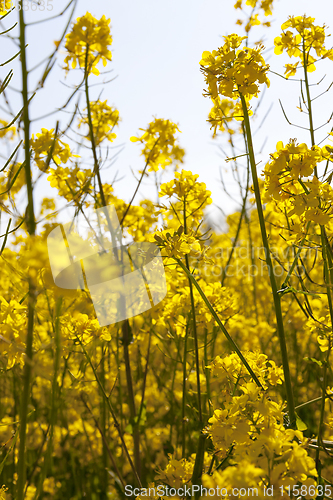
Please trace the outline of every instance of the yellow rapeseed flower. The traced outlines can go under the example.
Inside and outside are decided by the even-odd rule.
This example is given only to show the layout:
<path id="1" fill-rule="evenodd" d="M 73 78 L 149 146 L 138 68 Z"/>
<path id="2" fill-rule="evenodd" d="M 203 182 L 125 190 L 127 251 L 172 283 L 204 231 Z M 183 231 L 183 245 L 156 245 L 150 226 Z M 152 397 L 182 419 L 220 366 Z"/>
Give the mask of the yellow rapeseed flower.
<path id="1" fill-rule="evenodd" d="M 47 159 L 52 147 L 53 147 L 52 158 L 55 164 L 59 165 L 62 163 L 67 163 L 67 161 L 79 156 L 72 153 L 68 144 L 55 137 L 54 129 L 49 130 L 42 128 L 42 132 L 36 134 L 36 138 L 33 133 L 30 143 L 31 147 L 34 152 L 34 159 L 39 169 L 44 172 L 49 171 L 49 165 L 47 165 Z"/>
<path id="2" fill-rule="evenodd" d="M 305 65 L 308 72 L 313 72 L 316 68 L 314 64 L 317 60 L 327 58 L 333 60 L 333 50 L 325 48 L 325 41 L 327 36 L 325 32 L 327 27 L 325 25 L 319 26 L 314 25 L 315 18 L 303 16 L 289 16 L 288 20 L 281 25 L 283 32 L 280 36 L 275 38 L 274 42 L 275 46 L 274 52 L 278 55 L 286 51 L 289 57 L 296 57 L 301 60 L 294 64 L 286 64 L 285 76 L 288 78 L 296 73 L 299 63 L 303 66 Z M 315 50 L 316 57 L 309 53 Z M 290 27 L 293 31 L 286 29 Z"/>
<path id="3" fill-rule="evenodd" d="M 108 105 L 106 100 L 103 102 L 98 100 L 90 103 L 91 116 L 94 135 L 95 144 L 98 145 L 105 139 L 108 139 L 111 143 L 117 136 L 113 131 L 115 126 L 119 124 L 120 119 L 118 110 Z M 88 124 L 88 117 L 85 117 L 80 120 L 78 127 L 80 128 L 82 124 Z M 89 132 L 85 137 L 90 140 L 90 135 Z"/>
<path id="4" fill-rule="evenodd" d="M 110 20 L 103 15 L 100 20 L 96 19 L 88 12 L 83 16 L 77 19 L 75 24 L 74 24 L 70 33 L 66 35 L 66 40 L 65 47 L 68 54 L 65 59 L 65 67 L 68 72 L 69 68 L 69 62 L 72 61 L 72 68 L 75 69 L 78 64 L 80 68 L 87 68 L 88 73 L 92 73 L 98 75 L 99 71 L 96 67 L 100 59 L 106 67 L 107 61 L 111 61 L 112 57 L 109 47 L 112 43 L 112 37 L 110 31 Z"/>
<path id="5" fill-rule="evenodd" d="M 155 118 L 148 126 L 147 129 L 140 129 L 145 133 L 140 137 L 132 137 L 129 139 L 133 142 L 141 142 L 144 146 L 141 153 L 144 157 L 146 162 L 149 166 L 149 171 L 157 171 L 160 167 L 164 168 L 172 163 L 173 161 L 182 163 L 185 152 L 177 143 L 177 140 L 175 136 L 176 132 L 180 132 L 178 126 L 169 120 Z"/>

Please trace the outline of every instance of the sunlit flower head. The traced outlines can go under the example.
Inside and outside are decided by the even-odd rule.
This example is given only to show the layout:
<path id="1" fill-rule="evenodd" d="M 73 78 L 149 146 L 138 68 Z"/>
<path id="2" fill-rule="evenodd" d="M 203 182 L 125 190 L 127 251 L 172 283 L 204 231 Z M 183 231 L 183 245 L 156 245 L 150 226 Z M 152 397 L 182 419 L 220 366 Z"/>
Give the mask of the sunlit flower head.
<path id="1" fill-rule="evenodd" d="M 65 59 L 65 67 L 68 72 L 69 68 L 69 62 L 72 61 L 71 67 L 76 68 L 78 64 L 80 68 L 86 69 L 88 73 L 92 73 L 98 75 L 99 71 L 96 67 L 100 60 L 103 62 L 103 66 L 106 66 L 107 61 L 111 61 L 112 57 L 111 52 L 109 48 L 112 43 L 112 37 L 110 31 L 110 20 L 103 15 L 100 20 L 96 19 L 88 12 L 83 16 L 78 18 L 70 33 L 66 35 L 66 40 L 65 47 L 68 54 Z"/>

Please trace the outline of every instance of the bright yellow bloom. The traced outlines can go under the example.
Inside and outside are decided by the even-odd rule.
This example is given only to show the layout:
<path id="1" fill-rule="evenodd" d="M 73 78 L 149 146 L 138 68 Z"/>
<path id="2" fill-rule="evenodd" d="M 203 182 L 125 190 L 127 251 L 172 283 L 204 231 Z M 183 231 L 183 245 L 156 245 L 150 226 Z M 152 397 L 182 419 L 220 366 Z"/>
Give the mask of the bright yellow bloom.
<path id="1" fill-rule="evenodd" d="M 16 133 L 16 127 L 14 126 L 13 125 L 7 128 L 3 128 L 8 126 L 8 122 L 4 120 L 0 119 L 0 138 L 6 137 L 6 139 L 10 139 L 11 140 L 15 137 Z M 1 16 L 1 12 L 0 14 Z"/>
<path id="2" fill-rule="evenodd" d="M 259 19 L 258 18 L 258 14 L 255 14 L 251 15 L 245 27 L 245 32 L 248 33 L 252 27 L 256 25 L 260 25 L 261 23 Z"/>
<path id="3" fill-rule="evenodd" d="M 263 10 L 266 17 L 267 16 L 272 15 L 272 8 L 273 0 L 261 0 L 259 3 L 259 0 L 246 0 L 246 5 L 250 6 L 253 9 L 257 7 Z M 235 9 L 243 9 L 243 0 L 237 0 L 234 6 Z"/>
<path id="4" fill-rule="evenodd" d="M 96 67 L 100 59 L 106 67 L 107 61 L 111 61 L 112 57 L 109 47 L 112 43 L 112 37 L 110 33 L 110 19 L 106 19 L 104 15 L 98 20 L 92 16 L 88 11 L 84 16 L 77 18 L 76 23 L 74 24 L 70 33 L 66 35 L 66 42 L 65 47 L 68 54 L 65 59 L 65 67 L 68 72 L 69 68 L 69 62 L 72 61 L 72 68 L 76 68 L 77 65 L 83 69 L 87 68 L 88 73 L 92 73 L 98 75 L 99 71 Z"/>
<path id="5" fill-rule="evenodd" d="M 10 198 L 13 200 L 15 196 L 21 189 L 26 183 L 24 165 L 22 167 L 22 163 L 12 163 L 4 172 L 0 173 L 0 192 L 4 194 L 2 194 L 2 200 L 6 200 Z"/>
<path id="6" fill-rule="evenodd" d="M 2 0 L 0 3 L 0 16 L 3 16 L 12 8 L 13 4 L 12 0 Z"/>
<path id="7" fill-rule="evenodd" d="M 53 198 L 48 198 L 44 197 L 41 203 L 41 212 L 40 210 L 41 215 L 48 211 L 55 211 L 56 209 L 56 207 L 55 202 Z"/>
<path id="8" fill-rule="evenodd" d="M 120 125 L 119 124 L 120 119 L 118 110 L 109 106 L 106 101 L 102 102 L 100 101 L 90 102 L 91 117 L 93 129 L 95 144 L 98 145 L 105 139 L 108 139 L 111 143 L 117 136 L 113 131 L 116 125 Z M 85 117 L 80 120 L 78 127 L 80 128 L 82 124 L 88 124 L 88 117 Z M 90 140 L 90 134 L 88 131 L 86 138 Z"/>
<path id="9" fill-rule="evenodd" d="M 219 95 L 216 99 L 212 99 L 214 104 L 208 116 L 208 121 L 211 125 L 211 130 L 213 127 L 213 137 L 215 137 L 218 129 L 222 132 L 227 131 L 231 137 L 236 131 L 231 127 L 231 123 L 233 119 L 237 121 L 243 121 L 244 118 L 242 106 L 240 102 L 234 103 L 234 101 L 230 99 L 222 99 Z M 247 102 L 248 108 L 248 112 L 249 116 L 253 116 L 253 111 L 249 107 L 249 103 Z"/>
<path id="10" fill-rule="evenodd" d="M 200 244 L 193 235 L 184 234 L 182 226 L 181 225 L 180 230 L 176 231 L 166 230 L 161 231 L 157 231 L 154 237 L 156 241 L 163 249 L 162 255 L 171 258 L 182 259 L 186 255 L 196 255 L 201 253 L 201 248 Z"/>
<path id="11" fill-rule="evenodd" d="M 185 152 L 183 149 L 178 146 L 175 136 L 176 132 L 180 132 L 178 126 L 169 120 L 158 119 L 156 118 L 149 124 L 147 129 L 140 129 L 145 133 L 140 137 L 132 137 L 129 139 L 133 142 L 141 142 L 144 146 L 141 153 L 144 157 L 146 162 L 149 167 L 149 171 L 157 171 L 160 167 L 164 168 L 169 165 L 174 161 L 182 163 Z"/>
<path id="12" fill-rule="evenodd" d="M 178 200 L 183 201 L 194 209 L 203 208 L 212 202 L 211 197 L 210 199 L 211 192 L 206 190 L 206 184 L 198 182 L 199 174 L 193 174 L 189 171 L 183 170 L 180 172 L 175 172 L 175 178 L 169 182 L 165 183 L 160 186 L 160 190 L 159 197 L 166 196 L 170 197 L 176 196 Z"/>
<path id="13" fill-rule="evenodd" d="M 194 461 L 193 459 L 187 460 L 185 459 L 177 460 L 170 456 L 169 462 L 165 470 L 158 472 L 157 476 L 155 476 L 155 480 L 160 482 L 165 483 L 177 489 L 189 482 L 191 478 L 193 473 Z"/>
<path id="14" fill-rule="evenodd" d="M 39 169 L 44 172 L 49 171 L 49 167 L 47 164 L 47 159 L 52 147 L 53 147 L 52 158 L 56 165 L 60 165 L 61 163 L 65 163 L 73 158 L 79 158 L 79 156 L 72 153 L 68 144 L 65 143 L 58 138 L 55 139 L 54 129 L 49 130 L 42 128 L 42 132 L 36 134 L 36 139 L 33 133 L 30 143 L 31 147 L 34 152 L 34 159 Z"/>
<path id="15" fill-rule="evenodd" d="M 325 58 L 333 59 L 333 50 L 325 48 L 326 31 L 327 26 L 314 26 L 315 18 L 303 16 L 289 16 L 289 18 L 281 27 L 283 31 L 280 37 L 276 37 L 274 41 L 275 47 L 274 54 L 282 54 L 285 50 L 290 57 L 298 57 L 302 66 L 304 66 L 304 61 L 308 72 L 312 72 L 316 69 L 314 64 L 317 60 Z M 296 73 L 298 63 L 292 65 L 288 64 L 286 66 L 285 76 L 288 78 Z M 312 49 L 316 52 L 316 58 L 310 54 Z M 288 27 L 295 31 L 285 31 Z"/>
<path id="16" fill-rule="evenodd" d="M 248 100 L 259 94 L 259 85 L 265 83 L 268 87 L 270 84 L 267 74 L 269 67 L 265 62 L 261 54 L 264 47 L 260 45 L 254 49 L 246 47 L 236 51 L 241 45 L 243 40 L 247 38 L 234 34 L 224 37 L 225 42 L 223 46 L 212 52 L 204 51 L 200 63 L 208 88 L 205 95 L 210 96 L 214 103 L 219 94 L 234 99 L 238 99 L 241 93 Z"/>
<path id="17" fill-rule="evenodd" d="M 92 191 L 92 186 L 91 182 L 93 174 L 90 169 L 80 170 L 79 166 L 72 168 L 58 166 L 57 168 L 50 168 L 50 174 L 47 179 L 49 180 L 51 187 L 55 187 L 58 189 L 59 195 L 64 197 L 68 201 L 79 199 L 84 193 L 88 193 Z"/>
<path id="18" fill-rule="evenodd" d="M 295 139 L 285 146 L 281 141 L 277 143 L 277 151 L 271 155 L 271 161 L 265 165 L 265 175 L 266 179 L 265 186 L 268 193 L 278 200 L 304 191 L 300 187 L 298 179 L 302 177 L 308 177 L 312 174 L 315 167 L 323 158 L 322 152 L 320 148 L 316 146 L 309 149 L 305 143 L 297 144 Z"/>
<path id="19" fill-rule="evenodd" d="M 326 159 L 329 154 L 326 146 L 322 149 L 314 145 L 310 150 L 305 143 L 297 145 L 295 139 L 285 146 L 280 141 L 277 145 L 277 152 L 271 155 L 271 161 L 265 165 L 265 189 L 264 198 L 267 202 L 271 197 L 280 203 L 280 208 L 291 216 L 296 215 L 302 218 L 303 225 L 309 220 L 321 225 L 326 225 L 329 221 L 332 214 L 333 191 L 329 183 L 325 182 L 320 182 L 315 175 L 310 181 L 306 179 L 312 174 L 315 168 L 322 160 Z"/>

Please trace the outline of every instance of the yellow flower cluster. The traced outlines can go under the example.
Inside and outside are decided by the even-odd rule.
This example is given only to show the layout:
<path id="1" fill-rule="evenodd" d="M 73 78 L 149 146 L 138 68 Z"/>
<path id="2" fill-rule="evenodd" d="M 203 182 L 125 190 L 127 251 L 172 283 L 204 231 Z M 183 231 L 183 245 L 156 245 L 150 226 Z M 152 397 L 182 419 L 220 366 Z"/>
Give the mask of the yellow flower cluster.
<path id="1" fill-rule="evenodd" d="M 123 499 L 125 486 L 136 483 L 153 487 L 160 483 L 176 488 L 200 484 L 215 489 L 215 499 L 289 497 L 287 488 L 308 499 L 325 496 L 319 490 L 329 487 L 333 471 L 330 454 L 332 435 L 332 389 L 330 385 L 333 344 L 332 332 L 333 196 L 331 163 L 333 159 L 333 147 L 279 142 L 259 182 L 263 214 L 247 201 L 251 187 L 249 163 L 244 187 L 240 171 L 234 171 L 244 197 L 242 210 L 226 216 L 224 231 L 210 229 L 206 212 L 213 200 L 207 186 L 192 171 L 157 172 L 155 196 L 136 204 L 119 198 L 110 180 L 104 183 L 98 170 L 105 160 L 103 147 L 90 170 L 82 162 L 68 163 L 75 157 L 68 145 L 55 136 L 55 131 L 44 129 L 30 140 L 32 181 L 44 171 L 58 196 L 33 200 L 37 235 L 28 234 L 26 224 L 16 227 L 24 218 L 15 195 L 26 183 L 22 151 L 9 160 L 1 175 L 1 210 L 17 220 L 1 226 L 0 273 L 0 465 L 2 481 L 10 489 L 0 488 L 0 499 L 16 499 L 20 455 L 19 430 L 26 415 L 25 468 L 28 472 L 24 490 L 25 498 L 77 499 L 82 497 Z M 47 247 L 49 233 L 57 226 L 58 214 L 49 214 L 64 201 L 74 204 L 75 214 L 84 211 L 88 240 L 93 236 L 91 212 L 105 204 L 114 206 L 122 228 L 123 242 L 152 242 L 160 246 L 166 281 L 165 299 L 156 305 L 148 271 L 145 284 L 151 308 L 136 316 L 101 328 L 88 288 L 88 276 L 77 290 L 60 289 L 54 282 Z M 226 132 L 233 154 L 238 155 L 240 134 L 232 138 L 236 131 L 248 132 L 244 142 L 246 160 L 251 156 L 249 122 L 243 120 L 243 104 L 258 95 L 261 83 L 269 84 L 260 45 L 255 50 L 243 46 L 244 37 L 230 35 L 218 51 L 204 54 L 202 66 L 214 106 L 208 118 L 213 130 Z M 79 19 L 67 39 L 67 68 L 71 63 L 85 69 L 88 55 L 88 72 L 97 72 L 96 63 L 112 58 L 107 49 L 112 42 L 106 18 L 96 21 L 89 13 Z M 145 173 L 183 162 L 184 152 L 177 143 L 178 126 L 169 120 L 154 119 L 133 142 L 140 142 L 145 163 L 138 189 Z M 119 122 L 119 112 L 100 100 L 91 102 L 86 91 L 86 105 L 90 110 L 95 144 L 115 140 L 114 128 Z M 291 416 L 283 351 L 278 348 L 281 330 L 277 318 L 277 303 L 281 309 L 293 397 L 297 410 L 295 423 Z M 266 228 L 277 291 L 271 286 L 260 224 Z M 271 13 L 272 0 L 246 0 L 249 7 Z M 139 264 L 147 268 L 150 256 L 140 243 Z M 304 24 L 294 24 L 304 35 L 312 21 L 303 17 Z M 27 370 L 31 372 L 31 385 L 22 385 Z M 107 218 L 101 217 L 99 229 L 102 237 Z M 230 128 L 233 119 L 243 121 L 242 127 Z M 257 24 L 257 12 L 252 11 L 249 24 Z M 92 126 L 84 115 L 78 126 Z M 237 496 L 233 489 L 246 488 L 246 494 Z M 129 299 L 137 300 L 136 291 L 130 289 Z M 113 308 L 118 307 L 116 300 L 105 298 Z M 22 395 L 29 401 L 20 408 Z M 131 260 L 131 272 L 139 263 Z M 140 500 L 149 495 L 138 494 Z M 3 140 L 10 140 L 12 131 Z"/>
<path id="2" fill-rule="evenodd" d="M 265 16 L 273 15 L 272 14 L 272 8 L 273 0 L 246 0 L 246 5 L 250 6 L 253 10 L 257 7 L 258 7 L 264 11 Z M 243 7 L 243 0 L 237 0 L 237 1 L 234 6 L 235 9 L 242 9 Z"/>
<path id="3" fill-rule="evenodd" d="M 167 484 L 177 489 L 181 487 L 185 484 L 188 484 L 191 479 L 193 473 L 194 463 L 194 459 L 190 458 L 189 460 L 184 459 L 178 460 L 171 457 L 165 469 L 158 472 L 155 478 L 156 481 Z"/>
<path id="4" fill-rule="evenodd" d="M 178 203 L 176 201 L 176 208 L 185 207 L 185 218 L 192 216 L 195 219 L 201 219 L 203 215 L 203 211 L 208 205 L 212 203 L 212 199 L 210 198 L 211 192 L 206 189 L 206 184 L 202 182 L 197 182 L 199 175 L 194 175 L 189 171 L 183 170 L 180 172 L 175 172 L 175 175 L 174 179 L 161 185 L 159 195 L 160 197 L 167 196 L 168 198 L 175 197 Z"/>
<path id="5" fill-rule="evenodd" d="M 200 244 L 193 235 L 184 234 L 183 230 L 183 226 L 180 226 L 178 230 L 173 232 L 173 235 L 167 230 L 161 231 L 157 231 L 154 237 L 158 244 L 164 249 L 165 253 L 169 257 L 173 257 L 177 259 L 181 259 L 186 255 L 191 254 L 195 256 L 201 253 L 201 246 Z"/>
<path id="6" fill-rule="evenodd" d="M 88 193 L 92 191 L 92 186 L 91 182 L 92 178 L 92 172 L 90 169 L 82 170 L 77 166 L 73 168 L 59 166 L 56 168 L 50 168 L 50 174 L 47 179 L 49 180 L 51 187 L 57 188 L 59 195 L 64 197 L 68 201 L 79 199 L 83 193 Z"/>
<path id="7" fill-rule="evenodd" d="M 16 134 L 16 127 L 13 125 L 9 127 L 6 126 L 8 126 L 8 122 L 4 120 L 0 119 L 0 138 L 13 139 L 15 139 L 14 138 Z M 1 12 L 0 14 L 1 16 Z"/>
<path id="8" fill-rule="evenodd" d="M 267 202 L 272 196 L 275 200 L 284 202 L 290 216 L 295 215 L 300 216 L 305 215 L 305 220 L 311 220 L 319 224 L 327 224 L 330 219 L 330 214 L 332 213 L 333 191 L 329 183 L 320 182 L 316 176 L 309 180 L 302 179 L 309 177 L 320 162 L 327 158 L 327 147 L 321 148 L 314 145 L 310 150 L 305 143 L 297 144 L 295 139 L 285 146 L 281 142 L 277 142 L 277 151 L 271 155 L 271 161 L 265 165 L 265 190 L 264 198 Z"/>
<path id="9" fill-rule="evenodd" d="M 216 378 L 221 387 L 231 383 L 235 384 L 235 383 L 249 378 L 248 373 L 236 353 L 232 353 L 231 355 L 222 357 L 218 356 L 214 359 L 212 364 L 207 367 L 211 370 L 212 376 Z M 283 378 L 283 371 L 281 367 L 278 367 L 274 361 L 268 359 L 266 355 L 259 352 L 253 352 L 249 351 L 246 355 L 246 358 L 254 372 L 264 387 L 273 386 L 278 384 L 282 384 Z"/>
<path id="10" fill-rule="evenodd" d="M 219 49 L 212 52 L 207 51 L 203 52 L 200 63 L 208 88 L 206 95 L 210 96 L 214 103 L 218 96 L 221 95 L 234 99 L 238 99 L 241 93 L 248 101 L 259 93 L 259 85 L 265 83 L 268 87 L 270 83 L 268 79 L 267 74 L 269 67 L 265 62 L 261 54 L 264 46 L 260 45 L 254 49 L 246 47 L 239 49 L 245 37 L 241 37 L 236 34 L 232 34 L 224 37 L 225 43 Z"/>
<path id="11" fill-rule="evenodd" d="M 149 123 L 147 129 L 139 129 L 145 131 L 141 137 L 131 137 L 131 142 L 141 142 L 144 146 L 141 153 L 144 156 L 146 163 L 149 167 L 149 171 L 158 171 L 159 167 L 164 168 L 172 163 L 173 161 L 182 163 L 185 152 L 177 143 L 177 139 L 175 137 L 176 132 L 180 132 L 178 126 L 169 120 L 166 120 L 155 118 L 153 122 Z"/>
<path id="12" fill-rule="evenodd" d="M 3 0 L 0 5 L 0 16 L 4 16 L 12 7 L 13 3 L 12 4 L 12 0 Z"/>
<path id="13" fill-rule="evenodd" d="M 273 486 L 276 494 L 280 494 L 279 487 L 298 484 L 316 485 L 315 479 L 317 475 L 314 460 L 309 457 L 305 448 L 306 441 L 303 436 L 302 432 L 286 428 L 282 425 L 283 417 L 280 405 L 269 398 L 251 381 L 240 386 L 241 395 L 232 397 L 230 401 L 224 404 L 224 408 L 215 410 L 213 417 L 209 421 L 208 432 L 213 441 L 216 452 L 223 458 L 227 456 L 232 447 L 233 464 L 225 468 L 223 472 L 216 472 L 211 476 L 205 475 L 202 482 L 212 487 L 213 483 L 226 488 L 235 486 L 235 479 L 238 475 L 238 471 L 243 473 L 242 486 L 255 486 L 260 488 L 262 498 L 264 486 Z M 311 494 L 306 498 L 312 498 Z M 248 478 L 246 472 L 250 473 Z"/>
<path id="14" fill-rule="evenodd" d="M 120 125 L 119 124 L 120 119 L 118 110 L 109 106 L 106 101 L 102 102 L 98 100 L 90 103 L 91 118 L 94 136 L 95 144 L 98 145 L 105 139 L 108 139 L 111 143 L 117 136 L 113 131 L 116 125 Z M 85 125 L 89 124 L 88 117 L 83 117 L 80 121 L 78 125 L 79 129 L 84 123 Z M 86 138 L 90 140 L 90 135 L 91 134 L 87 133 Z"/>
<path id="15" fill-rule="evenodd" d="M 303 16 L 289 16 L 288 20 L 282 24 L 281 28 L 283 32 L 280 36 L 275 38 L 274 42 L 275 48 L 274 52 L 278 55 L 286 51 L 289 57 L 295 57 L 301 59 L 293 64 L 286 64 L 285 76 L 288 78 L 296 74 L 297 69 L 300 64 L 309 72 L 313 72 L 316 68 L 314 63 L 321 59 L 328 58 L 333 61 L 333 49 L 326 49 L 325 45 L 326 33 L 326 26 L 316 26 L 313 24 L 316 18 Z M 316 57 L 309 53 L 315 50 Z M 288 28 L 294 29 L 292 32 Z"/>
<path id="16" fill-rule="evenodd" d="M 231 136 L 237 131 L 231 127 L 231 123 L 234 118 L 237 121 L 243 121 L 244 118 L 241 103 L 239 102 L 235 102 L 230 99 L 221 99 L 219 95 L 217 98 L 213 100 L 214 104 L 208 116 L 208 121 L 211 125 L 211 129 L 213 129 L 213 137 L 215 137 L 218 129 L 222 132 L 227 132 Z M 250 108 L 248 111 L 249 116 L 253 116 L 253 112 Z"/>
<path id="17" fill-rule="evenodd" d="M 112 43 L 112 38 L 110 32 L 110 19 L 106 19 L 104 15 L 99 20 L 95 18 L 88 12 L 83 16 L 78 18 L 74 24 L 70 33 L 66 35 L 66 40 L 65 47 L 68 54 L 65 59 L 65 67 L 68 72 L 69 68 L 69 62 L 72 61 L 71 67 L 75 69 L 78 64 L 80 68 L 86 69 L 88 73 L 99 75 L 99 69 L 96 67 L 100 60 L 103 62 L 103 66 L 106 66 L 107 61 L 111 61 L 112 56 L 109 47 Z"/>
<path id="18" fill-rule="evenodd" d="M 43 127 L 41 133 L 37 133 L 36 137 L 32 134 L 30 145 L 34 153 L 34 159 L 39 169 L 43 172 L 48 172 L 51 158 L 58 167 L 61 163 L 65 163 L 73 158 L 79 158 L 79 156 L 72 153 L 68 144 L 62 141 L 57 137 L 55 137 L 54 129 L 48 130 Z M 52 150 L 52 156 L 49 158 L 51 152 Z"/>

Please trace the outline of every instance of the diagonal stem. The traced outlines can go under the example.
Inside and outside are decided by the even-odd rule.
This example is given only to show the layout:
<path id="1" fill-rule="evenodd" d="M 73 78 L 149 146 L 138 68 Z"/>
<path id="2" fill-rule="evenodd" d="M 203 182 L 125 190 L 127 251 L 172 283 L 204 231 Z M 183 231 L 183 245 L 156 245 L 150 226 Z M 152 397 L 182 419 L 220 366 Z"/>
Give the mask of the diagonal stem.
<path id="1" fill-rule="evenodd" d="M 244 122 L 248 144 L 248 148 L 250 159 L 250 163 L 254 190 L 259 221 L 263 244 L 265 252 L 266 263 L 268 267 L 270 280 L 274 303 L 277 326 L 277 330 L 279 338 L 283 368 L 284 373 L 287 404 L 291 426 L 295 427 L 296 423 L 296 419 L 293 392 L 290 373 L 288 353 L 287 348 L 284 330 L 283 320 L 280 297 L 278 293 L 270 251 L 263 212 L 259 185 L 253 147 L 252 137 L 249 118 L 246 101 L 243 95 L 239 93 L 242 105 L 244 117 Z"/>

